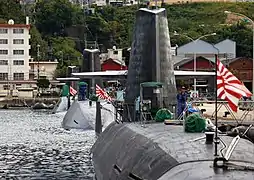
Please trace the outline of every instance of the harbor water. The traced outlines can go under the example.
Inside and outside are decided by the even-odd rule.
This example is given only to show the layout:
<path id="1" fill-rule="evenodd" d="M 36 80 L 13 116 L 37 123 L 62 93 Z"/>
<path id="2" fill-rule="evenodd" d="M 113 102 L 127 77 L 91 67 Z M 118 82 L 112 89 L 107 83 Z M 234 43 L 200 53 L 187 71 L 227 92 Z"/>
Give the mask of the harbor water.
<path id="1" fill-rule="evenodd" d="M 94 172 L 90 156 L 90 149 L 95 140 L 95 135 L 94 131 L 67 131 L 61 128 L 61 122 L 63 119 L 65 113 L 53 114 L 47 111 L 17 110 L 0 110 L 0 179 L 36 179 L 40 180 L 47 179 L 59 179 L 63 180 L 68 179 L 84 179 L 86 180 L 93 179 Z"/>

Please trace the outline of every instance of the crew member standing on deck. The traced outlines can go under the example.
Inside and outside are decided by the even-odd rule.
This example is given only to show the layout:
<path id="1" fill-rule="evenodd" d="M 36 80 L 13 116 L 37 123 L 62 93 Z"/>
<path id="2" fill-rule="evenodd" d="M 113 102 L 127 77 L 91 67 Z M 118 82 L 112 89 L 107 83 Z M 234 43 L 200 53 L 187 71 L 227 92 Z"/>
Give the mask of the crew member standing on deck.
<path id="1" fill-rule="evenodd" d="M 182 87 L 180 91 L 181 92 L 177 94 L 177 113 L 178 117 L 180 116 L 186 107 L 187 97 L 187 95 L 185 91 L 185 87 Z"/>

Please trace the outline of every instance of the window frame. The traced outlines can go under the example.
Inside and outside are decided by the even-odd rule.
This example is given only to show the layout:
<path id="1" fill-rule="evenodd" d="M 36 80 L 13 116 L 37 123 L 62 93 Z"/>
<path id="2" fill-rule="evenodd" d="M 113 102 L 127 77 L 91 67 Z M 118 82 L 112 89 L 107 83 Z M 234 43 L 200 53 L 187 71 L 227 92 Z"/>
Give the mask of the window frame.
<path id="1" fill-rule="evenodd" d="M 0 60 L 0 65 L 0 66 L 4 65 L 8 65 L 8 64 L 8 60 Z M 2 62 L 7 62 L 7 63 L 1 63 Z"/>
<path id="2" fill-rule="evenodd" d="M 23 72 L 19 73 L 13 73 L 13 80 L 24 80 L 24 74 Z M 23 76 L 18 76 L 21 75 L 22 74 Z M 15 76 L 15 75 L 19 75 L 17 76 L 19 77 Z"/>
<path id="3" fill-rule="evenodd" d="M 21 49 L 15 49 L 14 51 L 13 49 L 13 55 L 24 55 L 25 53 L 25 51 Z M 17 53 L 19 54 L 15 54 L 14 52 L 16 51 L 23 51 L 23 53 L 21 54 Z"/>
<path id="4" fill-rule="evenodd" d="M 24 34 L 24 28 L 14 28 L 13 30 L 13 34 Z M 21 32 L 18 31 L 21 30 Z M 17 32 L 15 31 L 18 30 Z"/>
<path id="5" fill-rule="evenodd" d="M 9 79 L 8 78 L 8 73 L 0 73 L 0 79 L 1 81 Z"/>
<path id="6" fill-rule="evenodd" d="M 24 60 L 13 60 L 13 65 L 18 66 L 24 65 Z M 22 64 L 17 63 L 17 64 L 14 62 L 23 62 L 23 64 L 21 63 Z"/>
<path id="7" fill-rule="evenodd" d="M 13 39 L 13 44 L 24 44 L 24 39 Z M 19 41 L 17 42 L 22 41 L 22 43 L 15 43 L 15 41 Z"/>
<path id="8" fill-rule="evenodd" d="M 0 49 L 0 55 L 8 55 L 8 50 L 4 49 Z M 5 53 L 1 53 L 1 51 L 3 52 L 7 52 Z"/>
<path id="9" fill-rule="evenodd" d="M 8 29 L 6 28 L 0 28 L 0 34 L 8 34 Z M 4 31 L 5 29 L 5 33 Z"/>
<path id="10" fill-rule="evenodd" d="M 0 45 L 1 44 L 8 44 L 8 39 L 0 39 Z M 3 43 L 1 43 L 1 41 L 5 41 L 4 40 L 6 41 Z"/>

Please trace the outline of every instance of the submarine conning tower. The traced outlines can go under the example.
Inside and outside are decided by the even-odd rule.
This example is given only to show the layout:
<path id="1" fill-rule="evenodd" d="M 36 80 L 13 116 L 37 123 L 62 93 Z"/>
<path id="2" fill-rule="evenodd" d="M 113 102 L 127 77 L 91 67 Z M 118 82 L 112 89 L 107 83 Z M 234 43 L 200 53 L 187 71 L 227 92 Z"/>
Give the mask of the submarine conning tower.
<path id="1" fill-rule="evenodd" d="M 163 83 L 162 93 L 158 94 L 153 94 L 152 88 L 145 91 L 143 95 L 144 99 L 150 98 L 152 104 L 152 108 L 162 108 L 162 106 L 169 109 L 173 112 L 175 108 L 172 107 L 176 105 L 176 87 L 173 64 L 172 57 L 170 51 L 171 46 L 168 26 L 167 15 L 165 8 L 154 9 L 140 8 L 136 14 L 136 20 L 133 35 L 133 40 L 131 48 L 130 61 L 128 69 L 128 74 L 126 88 L 124 121 L 129 121 L 134 118 L 135 110 L 135 102 L 136 98 L 140 95 L 140 83 L 145 82 L 149 82 L 154 81 Z"/>
<path id="2" fill-rule="evenodd" d="M 84 49 L 83 52 L 83 59 L 81 68 L 81 72 L 92 72 L 101 71 L 100 57 L 99 56 L 100 50 L 98 49 Z M 83 79 L 88 85 L 88 95 L 91 94 L 95 93 L 95 84 L 102 85 L 102 83 L 101 79 L 97 79 L 93 78 L 95 79 Z"/>

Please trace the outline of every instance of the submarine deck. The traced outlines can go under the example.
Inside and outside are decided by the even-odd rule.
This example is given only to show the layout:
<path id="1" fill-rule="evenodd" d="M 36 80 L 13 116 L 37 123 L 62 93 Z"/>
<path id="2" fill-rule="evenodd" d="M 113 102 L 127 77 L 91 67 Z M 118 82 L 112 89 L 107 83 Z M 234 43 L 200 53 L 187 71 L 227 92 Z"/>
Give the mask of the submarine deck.
<path id="1" fill-rule="evenodd" d="M 204 136 L 204 133 L 187 133 L 183 131 L 183 126 L 178 125 L 166 125 L 162 123 L 146 124 L 144 128 L 138 123 L 130 123 L 125 125 L 137 133 L 146 137 L 156 143 L 157 143 L 160 148 L 179 162 L 183 162 L 196 160 L 213 159 L 214 157 L 214 144 L 206 144 L 204 139 L 193 141 L 195 139 Z M 239 160 L 251 162 L 254 162 L 254 145 L 249 140 L 241 139 L 235 149 L 230 159 L 235 160 Z M 218 136 L 224 141 L 227 146 L 231 143 L 233 137 L 222 135 L 224 136 Z M 218 146 L 219 151 L 222 147 L 221 142 Z"/>
<path id="2" fill-rule="evenodd" d="M 157 180 L 158 179 L 175 167 L 181 164 L 188 164 L 188 168 L 193 166 L 188 162 L 197 162 L 201 163 L 207 160 L 209 161 L 211 166 L 214 158 L 214 144 L 206 144 L 204 139 L 196 141 L 192 141 L 195 139 L 204 136 L 204 133 L 185 133 L 183 130 L 183 126 L 175 125 L 166 125 L 163 123 L 157 123 L 147 124 L 143 128 L 140 123 L 122 123 L 118 124 L 113 122 L 101 133 L 91 150 L 93 163 L 97 180 L 118 179 L 124 180 L 137 179 Z M 234 150 L 230 159 L 247 164 L 253 164 L 254 160 L 254 145 L 249 141 L 244 139 L 240 139 L 239 143 Z M 233 138 L 233 137 L 228 136 L 219 136 L 228 147 Z M 221 142 L 218 147 L 218 151 L 223 146 Z M 245 175 L 249 177 L 253 177 L 253 173 Z M 208 171 L 212 171 L 210 167 Z"/>

